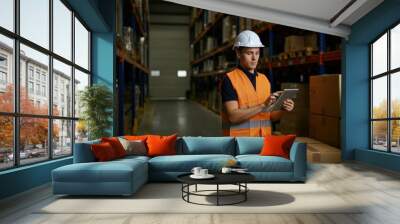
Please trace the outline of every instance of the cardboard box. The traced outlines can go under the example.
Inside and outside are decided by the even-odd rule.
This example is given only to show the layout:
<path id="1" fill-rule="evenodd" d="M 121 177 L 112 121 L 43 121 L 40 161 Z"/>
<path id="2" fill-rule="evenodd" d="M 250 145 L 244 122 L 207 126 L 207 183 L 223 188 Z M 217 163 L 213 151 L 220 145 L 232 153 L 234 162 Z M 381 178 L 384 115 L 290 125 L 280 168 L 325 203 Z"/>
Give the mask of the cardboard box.
<path id="1" fill-rule="evenodd" d="M 284 51 L 288 53 L 289 52 L 301 51 L 305 49 L 304 44 L 304 36 L 301 36 L 293 35 L 285 38 Z"/>
<path id="2" fill-rule="evenodd" d="M 340 118 L 334 117 L 323 116 L 315 114 L 310 114 L 309 121 L 309 136 L 329 145 L 337 147 L 340 147 Z"/>
<path id="3" fill-rule="evenodd" d="M 296 137 L 296 141 L 308 144 L 323 144 L 323 143 L 315 139 L 307 137 Z"/>
<path id="4" fill-rule="evenodd" d="M 308 144 L 307 145 L 307 161 L 311 163 L 340 163 L 341 161 L 341 152 L 340 148 L 335 147 L 325 144 L 320 141 L 313 138 L 305 137 L 298 137 L 297 136 L 296 141 L 304 143 Z"/>
<path id="5" fill-rule="evenodd" d="M 241 31 L 246 30 L 250 30 L 252 29 L 251 24 L 251 19 L 240 17 L 239 20 L 239 30 Z"/>
<path id="6" fill-rule="evenodd" d="M 308 109 L 306 110 L 298 110 L 295 112 L 289 112 L 284 115 L 283 116 L 280 121 L 279 126 L 279 131 L 283 134 L 295 134 L 298 136 L 307 136 L 309 135 L 308 120 Z"/>
<path id="7" fill-rule="evenodd" d="M 310 111 L 311 113 L 323 115 L 335 117 L 341 117 L 341 74 L 336 74 L 334 75 L 320 75 L 310 76 L 310 83 L 309 89 L 310 93 L 309 97 L 310 101 Z"/>
<path id="8" fill-rule="evenodd" d="M 311 163 L 340 163 L 341 161 L 341 150 L 338 148 L 333 147 L 326 144 L 308 144 L 307 147 L 307 161 Z"/>
<path id="9" fill-rule="evenodd" d="M 304 46 L 305 48 L 309 48 L 310 50 L 314 51 L 318 50 L 318 46 L 317 45 L 318 41 L 318 37 L 316 33 L 310 33 L 312 34 L 305 35 L 304 38 Z"/>

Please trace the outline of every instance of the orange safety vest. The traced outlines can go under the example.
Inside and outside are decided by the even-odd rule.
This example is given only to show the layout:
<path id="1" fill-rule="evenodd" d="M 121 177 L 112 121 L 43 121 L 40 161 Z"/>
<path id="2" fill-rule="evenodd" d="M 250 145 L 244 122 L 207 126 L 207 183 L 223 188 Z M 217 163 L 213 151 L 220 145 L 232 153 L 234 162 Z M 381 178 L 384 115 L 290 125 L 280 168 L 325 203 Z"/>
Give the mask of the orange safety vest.
<path id="1" fill-rule="evenodd" d="M 226 74 L 230 80 L 237 94 L 238 98 L 239 109 L 250 108 L 264 103 L 270 95 L 270 84 L 266 76 L 260 73 L 256 77 L 256 91 L 253 85 L 245 73 L 241 69 L 237 68 Z M 271 128 L 270 113 L 265 112 L 261 112 L 255 115 L 245 122 L 239 123 L 231 123 L 228 118 L 225 108 L 221 112 L 223 134 L 226 136 L 262 136 L 271 135 L 272 130 Z"/>

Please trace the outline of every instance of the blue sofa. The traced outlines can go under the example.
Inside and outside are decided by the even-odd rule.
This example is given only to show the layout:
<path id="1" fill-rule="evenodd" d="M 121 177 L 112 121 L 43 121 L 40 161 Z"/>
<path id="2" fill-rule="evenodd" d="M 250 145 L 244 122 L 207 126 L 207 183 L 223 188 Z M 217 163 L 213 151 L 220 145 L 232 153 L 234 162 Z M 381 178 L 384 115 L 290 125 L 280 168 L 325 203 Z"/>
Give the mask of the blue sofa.
<path id="1" fill-rule="evenodd" d="M 74 163 L 56 169 L 52 171 L 53 194 L 84 195 L 132 195 L 143 185 L 149 181 L 157 182 L 166 181 L 175 181 L 178 175 L 189 172 L 194 167 L 199 166 L 208 169 L 212 172 L 217 172 L 230 160 L 234 158 L 242 168 L 247 168 L 249 172 L 255 176 L 256 181 L 265 182 L 306 182 L 306 147 L 304 143 L 295 142 L 292 146 L 289 159 L 273 156 L 258 156 L 263 145 L 264 138 L 259 137 L 182 137 L 177 140 L 176 149 L 178 155 L 152 157 L 140 156 L 129 156 L 116 160 L 104 162 L 96 162 L 90 148 L 91 144 L 99 143 L 99 140 L 75 144 Z"/>

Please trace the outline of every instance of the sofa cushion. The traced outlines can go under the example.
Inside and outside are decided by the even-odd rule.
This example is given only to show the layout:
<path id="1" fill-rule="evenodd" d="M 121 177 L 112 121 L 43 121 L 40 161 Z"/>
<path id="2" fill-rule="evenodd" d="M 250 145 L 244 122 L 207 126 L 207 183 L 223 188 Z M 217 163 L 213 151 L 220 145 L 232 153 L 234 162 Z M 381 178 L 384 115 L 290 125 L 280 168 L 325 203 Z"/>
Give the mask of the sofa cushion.
<path id="1" fill-rule="evenodd" d="M 75 143 L 74 147 L 73 160 L 74 163 L 81 163 L 90 162 L 94 162 L 97 160 L 96 159 L 92 151 L 91 150 L 91 145 L 94 144 L 98 144 L 101 142 L 98 138 L 98 140 L 89 141 L 85 142 Z"/>
<path id="2" fill-rule="evenodd" d="M 148 156 L 154 157 L 156 156 L 171 155 L 175 155 L 176 153 L 176 146 L 177 134 L 172 134 L 174 135 L 166 136 L 150 135 L 148 136 L 146 141 L 148 150 Z"/>
<path id="3" fill-rule="evenodd" d="M 262 149 L 260 153 L 260 155 L 265 156 L 278 156 L 283 157 L 287 159 L 289 159 L 290 150 L 293 143 L 295 141 L 296 135 L 280 135 L 274 136 L 276 135 L 271 135 L 269 136 L 265 136 L 264 140 L 264 144 Z"/>
<path id="4" fill-rule="evenodd" d="M 118 138 L 126 152 L 126 155 L 139 155 L 143 156 L 147 155 L 147 150 L 145 142 L 140 140 L 127 140 L 124 138 L 120 137 Z"/>
<path id="5" fill-rule="evenodd" d="M 123 161 L 124 162 L 128 162 L 128 163 L 132 161 L 139 160 L 137 161 L 147 162 L 151 158 L 147 156 L 131 155 L 130 156 L 126 156 L 126 157 L 115 160 L 112 161 L 114 162 L 118 162 L 119 160 L 119 162 Z"/>
<path id="6" fill-rule="evenodd" d="M 119 137 L 104 137 L 100 140 L 103 142 L 109 142 L 114 150 L 115 154 L 117 158 L 121 158 L 126 156 L 126 152 L 123 146 L 120 142 L 118 138 Z"/>
<path id="7" fill-rule="evenodd" d="M 210 154 L 208 155 L 186 155 L 164 156 L 154 157 L 149 160 L 149 170 L 154 172 L 155 171 L 160 171 L 167 172 L 171 171 L 178 172 L 190 172 L 193 167 L 202 167 L 208 169 L 213 172 L 219 171 L 227 162 L 227 161 L 231 159 L 236 159 L 230 155 L 224 155 Z"/>
<path id="8" fill-rule="evenodd" d="M 293 170 L 293 165 L 292 161 L 289 160 L 282 157 L 272 156 L 249 155 L 239 155 L 235 157 L 238 161 L 241 168 L 247 168 L 249 172 L 292 172 Z"/>
<path id="9" fill-rule="evenodd" d="M 132 177 L 135 172 L 147 172 L 147 163 L 138 159 L 133 159 L 129 160 L 119 160 L 104 162 L 79 163 L 67 165 L 56 169 L 52 171 L 53 181 L 62 182 L 128 182 L 132 181 Z"/>
<path id="10" fill-rule="evenodd" d="M 146 141 L 146 140 L 148 136 L 146 135 L 141 135 L 137 136 L 121 136 L 125 139 L 131 141 L 139 140 L 142 141 Z"/>
<path id="11" fill-rule="evenodd" d="M 110 143 L 106 142 L 104 142 L 97 144 L 93 144 L 91 145 L 91 149 L 96 159 L 96 160 L 101 162 L 113 160 L 118 158 L 115 152 Z"/>
<path id="12" fill-rule="evenodd" d="M 260 137 L 236 137 L 236 155 L 253 154 L 259 154 L 261 150 L 263 147 L 264 142 L 264 138 Z"/>
<path id="13" fill-rule="evenodd" d="M 181 154 L 191 155 L 208 154 L 219 154 L 234 155 L 235 151 L 235 145 L 234 138 L 230 137 L 183 137 L 181 144 L 181 150 L 182 150 Z"/>

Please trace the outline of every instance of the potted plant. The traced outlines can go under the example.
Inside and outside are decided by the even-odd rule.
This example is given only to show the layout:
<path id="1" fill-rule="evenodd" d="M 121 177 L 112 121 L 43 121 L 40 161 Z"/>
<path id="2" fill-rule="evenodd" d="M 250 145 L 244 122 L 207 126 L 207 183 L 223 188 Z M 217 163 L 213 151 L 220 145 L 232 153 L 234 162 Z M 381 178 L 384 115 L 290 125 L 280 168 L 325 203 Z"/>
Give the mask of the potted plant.
<path id="1" fill-rule="evenodd" d="M 112 114 L 112 92 L 104 85 L 98 84 L 86 87 L 83 91 L 80 92 L 79 105 L 81 109 L 81 117 L 83 121 L 79 124 L 84 124 L 87 128 L 88 139 L 90 140 L 97 139 L 102 137 L 109 136 L 108 130 L 112 124 L 111 120 Z"/>

